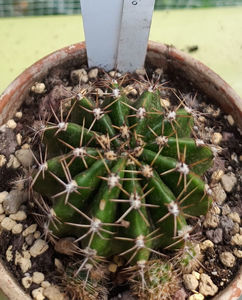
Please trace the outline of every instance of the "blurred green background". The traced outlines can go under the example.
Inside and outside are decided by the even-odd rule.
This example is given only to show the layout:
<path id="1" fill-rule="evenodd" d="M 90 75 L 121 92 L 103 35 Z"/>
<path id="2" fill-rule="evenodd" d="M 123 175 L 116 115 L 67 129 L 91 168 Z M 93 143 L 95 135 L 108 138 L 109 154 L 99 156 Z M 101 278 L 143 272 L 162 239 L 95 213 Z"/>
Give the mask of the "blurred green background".
<path id="1" fill-rule="evenodd" d="M 72 14 L 80 14 L 80 0 L 69 1 L 71 0 L 40 0 L 36 1 L 32 0 L 0 0 L 0 17 L 23 16 L 41 15 Z M 155 9 L 170 9 L 191 8 L 208 7 L 231 6 L 235 6 L 242 5 L 242 0 L 156 0 L 155 5 Z"/>

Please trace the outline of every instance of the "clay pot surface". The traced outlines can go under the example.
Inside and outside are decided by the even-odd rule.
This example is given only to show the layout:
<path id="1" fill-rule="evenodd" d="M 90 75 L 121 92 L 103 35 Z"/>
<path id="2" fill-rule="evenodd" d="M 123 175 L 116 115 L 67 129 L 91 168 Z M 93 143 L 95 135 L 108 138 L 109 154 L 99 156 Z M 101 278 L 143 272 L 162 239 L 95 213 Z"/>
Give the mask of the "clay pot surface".
<path id="1" fill-rule="evenodd" d="M 154 42 L 149 42 L 146 60 L 149 64 L 157 68 L 161 67 L 165 70 L 176 72 L 184 76 L 193 83 L 204 93 L 217 102 L 218 105 L 228 114 L 232 115 L 238 127 L 242 130 L 242 100 L 230 86 L 219 76 L 206 66 L 197 60 L 173 47 Z M 85 43 L 81 42 L 64 48 L 52 53 L 38 61 L 27 69 L 10 84 L 0 97 L 0 126 L 13 116 L 21 105 L 33 84 L 45 77 L 50 69 L 59 65 L 72 66 L 79 66 L 87 61 Z M 29 300 L 31 299 L 22 289 L 0 260 L 0 287 L 10 300 Z M 242 293 L 242 266 L 235 279 L 231 282 L 229 286 L 218 295 L 213 298 L 215 300 L 237 300 Z"/>

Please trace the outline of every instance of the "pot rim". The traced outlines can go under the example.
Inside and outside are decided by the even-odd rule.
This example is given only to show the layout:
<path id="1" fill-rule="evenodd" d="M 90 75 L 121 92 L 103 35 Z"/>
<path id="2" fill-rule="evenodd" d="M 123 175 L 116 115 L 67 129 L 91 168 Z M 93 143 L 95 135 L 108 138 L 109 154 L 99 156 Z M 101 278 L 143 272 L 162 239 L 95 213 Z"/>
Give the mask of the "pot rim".
<path id="1" fill-rule="evenodd" d="M 175 48 L 163 44 L 150 41 L 148 45 L 147 60 L 152 63 L 152 56 L 162 61 L 165 68 L 172 65 L 179 70 L 185 70 L 189 76 L 195 75 L 195 84 L 210 96 L 214 98 L 217 102 L 221 102 L 221 97 L 223 101 L 222 107 L 227 113 L 232 115 L 240 128 L 242 129 L 242 100 L 232 88 L 218 75 L 209 68 L 199 61 L 193 58 L 189 55 Z M 0 126 L 12 116 L 20 106 L 22 101 L 28 92 L 31 85 L 46 74 L 52 68 L 57 66 L 61 62 L 76 58 L 77 57 L 86 58 L 85 42 L 75 44 L 65 47 L 50 54 L 39 60 L 24 71 L 7 87 L 0 97 Z M 0 258 L 0 286 L 5 294 L 12 300 L 30 300 L 31 298 L 25 293 L 11 273 L 7 269 L 3 261 Z M 242 265 L 235 278 L 226 288 L 213 298 L 215 300 L 236 300 L 242 293 Z"/>

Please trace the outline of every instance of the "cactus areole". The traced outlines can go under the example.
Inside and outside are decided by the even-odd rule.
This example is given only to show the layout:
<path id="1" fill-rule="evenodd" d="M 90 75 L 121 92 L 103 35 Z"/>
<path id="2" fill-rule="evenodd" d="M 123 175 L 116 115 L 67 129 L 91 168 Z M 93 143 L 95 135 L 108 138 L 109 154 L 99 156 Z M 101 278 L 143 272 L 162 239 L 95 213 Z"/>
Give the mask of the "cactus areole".
<path id="1" fill-rule="evenodd" d="M 115 256 L 123 260 L 123 269 L 135 272 L 131 277 L 139 282 L 142 290 L 148 289 L 147 299 L 152 299 L 145 277 L 159 294 L 154 278 L 166 270 L 170 271 L 169 265 L 159 266 L 159 260 L 162 261 L 173 250 L 182 249 L 194 254 L 186 257 L 186 263 L 196 255 L 196 248 L 191 241 L 189 220 L 205 214 L 212 201 L 207 183 L 203 179 L 203 175 L 212 163 L 213 157 L 211 149 L 201 141 L 197 140 L 193 130 L 193 111 L 186 106 L 181 98 L 177 97 L 178 104 L 167 107 L 163 102 L 162 95 L 166 88 L 158 82 L 145 81 L 140 83 L 143 89 L 138 95 L 127 94 L 127 78 L 131 78 L 129 73 L 115 79 L 111 78 L 99 81 L 97 86 L 105 91 L 103 95 L 82 89 L 70 99 L 61 101 L 59 111 L 52 109 L 52 116 L 42 129 L 42 140 L 40 160 L 36 158 L 37 168 L 34 169 L 32 184 L 36 200 L 41 210 L 46 212 L 45 221 L 45 232 L 55 245 L 65 238 L 72 237 L 72 250 L 81 255 L 81 263 L 73 276 L 81 276 L 91 284 L 93 277 L 90 270 L 108 262 L 112 262 Z M 158 285 L 161 280 L 157 278 Z"/>

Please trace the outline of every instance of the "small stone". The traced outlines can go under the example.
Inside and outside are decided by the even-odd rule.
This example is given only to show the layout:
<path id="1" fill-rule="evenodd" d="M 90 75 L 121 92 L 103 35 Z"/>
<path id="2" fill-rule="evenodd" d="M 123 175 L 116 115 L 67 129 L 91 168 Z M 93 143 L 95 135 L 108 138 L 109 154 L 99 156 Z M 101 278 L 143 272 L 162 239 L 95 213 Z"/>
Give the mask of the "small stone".
<path id="1" fill-rule="evenodd" d="M 39 239 L 41 235 L 41 232 L 40 231 L 36 231 L 35 233 L 34 231 L 34 237 L 35 239 Z"/>
<path id="2" fill-rule="evenodd" d="M 235 262 L 235 258 L 233 254 L 230 252 L 227 251 L 222 253 L 219 256 L 220 260 L 223 264 L 224 266 L 229 267 L 230 267 L 230 268 L 234 266 Z"/>
<path id="3" fill-rule="evenodd" d="M 233 235 L 240 232 L 240 228 L 238 223 L 234 223 L 233 229 L 231 233 Z"/>
<path id="4" fill-rule="evenodd" d="M 30 149 L 30 145 L 26 143 L 22 145 L 21 148 L 22 149 L 27 150 L 25 149 Z"/>
<path id="5" fill-rule="evenodd" d="M 37 284 L 39 284 L 44 281 L 45 276 L 44 275 L 43 273 L 39 272 L 34 272 L 33 275 L 33 282 Z"/>
<path id="6" fill-rule="evenodd" d="M 212 193 L 213 197 L 217 203 L 218 204 L 220 205 L 223 204 L 227 197 L 227 196 L 221 184 L 219 183 L 212 188 Z"/>
<path id="7" fill-rule="evenodd" d="M 216 286 L 208 275 L 203 273 L 202 275 L 201 273 L 201 277 L 199 285 L 199 291 L 202 295 L 207 296 L 214 296 L 217 292 L 218 291 L 218 287 Z"/>
<path id="8" fill-rule="evenodd" d="M 95 69 L 91 69 L 88 73 L 89 80 L 90 79 L 96 79 L 98 75 L 98 68 L 93 68 Z"/>
<path id="9" fill-rule="evenodd" d="M 27 193 L 26 191 L 11 190 L 8 194 L 6 198 L 4 199 L 3 204 L 4 209 L 6 214 L 13 214 L 17 213 L 18 210 L 22 203 L 24 203 L 27 199 L 28 194 Z"/>
<path id="10" fill-rule="evenodd" d="M 17 158 L 12 154 L 10 154 L 8 163 L 7 164 L 7 168 L 11 168 L 9 167 L 16 169 L 21 165 Z"/>
<path id="11" fill-rule="evenodd" d="M 0 167 L 4 166 L 6 164 L 7 160 L 5 156 L 1 154 L 0 157 Z"/>
<path id="12" fill-rule="evenodd" d="M 146 71 L 145 68 L 141 68 L 139 69 L 138 69 L 135 71 L 137 75 L 140 75 L 145 76 L 146 75 Z"/>
<path id="13" fill-rule="evenodd" d="M 198 282 L 198 281 L 194 275 L 190 274 L 184 274 L 183 276 L 183 280 L 186 288 L 191 291 L 196 290 L 196 287 L 197 289 L 199 283 Z"/>
<path id="14" fill-rule="evenodd" d="M 45 243 L 47 242 L 41 239 L 39 239 L 35 241 L 33 246 L 30 248 L 30 252 L 31 256 L 35 257 L 40 255 L 44 253 L 49 247 L 47 243 Z"/>
<path id="15" fill-rule="evenodd" d="M 16 250 L 15 257 L 15 265 L 17 265 L 17 263 L 20 267 L 22 272 L 25 273 L 32 267 L 32 264 L 30 259 L 30 255 L 28 251 L 23 251 L 23 255 L 22 255 L 17 251 Z"/>
<path id="16" fill-rule="evenodd" d="M 20 234 L 21 233 L 23 229 L 23 225 L 20 223 L 18 224 L 16 224 L 12 229 L 12 233 L 15 234 Z"/>
<path id="17" fill-rule="evenodd" d="M 242 227 L 240 227 L 239 233 L 242 235 Z"/>
<path id="18" fill-rule="evenodd" d="M 232 126 L 233 126 L 235 122 L 232 116 L 230 115 L 227 116 L 228 123 Z"/>
<path id="19" fill-rule="evenodd" d="M 190 296 L 189 296 L 188 300 L 204 300 L 204 296 L 200 293 L 196 293 L 198 294 L 194 294 Z"/>
<path id="20" fill-rule="evenodd" d="M 204 240 L 206 241 L 203 241 L 200 245 L 201 250 L 204 251 L 208 249 L 209 248 L 213 248 L 214 246 L 213 242 L 209 240 Z"/>
<path id="21" fill-rule="evenodd" d="M 1 226 L 4 230 L 11 231 L 12 229 L 16 224 L 16 222 L 8 217 L 6 217 L 2 220 L 1 225 Z"/>
<path id="22" fill-rule="evenodd" d="M 24 277 L 23 277 L 21 281 L 22 281 L 22 286 L 23 284 L 24 288 L 28 289 L 30 287 L 32 283 L 32 277 L 28 276 Z"/>
<path id="23" fill-rule="evenodd" d="M 234 173 L 230 173 L 228 174 L 224 174 L 221 179 L 222 184 L 226 192 L 231 192 L 237 182 L 237 179 Z"/>
<path id="24" fill-rule="evenodd" d="M 201 116 L 197 119 L 201 122 L 204 123 L 206 120 L 204 116 Z"/>
<path id="25" fill-rule="evenodd" d="M 38 225 L 37 224 L 33 224 L 31 225 L 24 230 L 22 234 L 24 237 L 28 236 L 30 234 L 34 233 L 36 230 Z"/>
<path id="26" fill-rule="evenodd" d="M 211 178 L 213 182 L 217 182 L 221 180 L 222 176 L 224 175 L 224 171 L 222 170 L 217 170 L 215 171 L 214 171 L 211 177 Z"/>
<path id="27" fill-rule="evenodd" d="M 222 208 L 222 215 L 226 216 L 227 215 L 231 212 L 231 210 L 229 206 L 227 205 L 229 204 L 225 204 Z"/>
<path id="28" fill-rule="evenodd" d="M 17 123 L 12 119 L 11 119 L 7 121 L 6 126 L 11 129 L 15 129 L 17 125 Z"/>
<path id="29" fill-rule="evenodd" d="M 102 89 L 98 88 L 97 88 L 94 90 L 96 94 L 100 97 L 103 97 L 104 93 Z"/>
<path id="30" fill-rule="evenodd" d="M 24 221 L 27 217 L 26 213 L 24 212 L 26 211 L 18 211 L 18 212 L 14 214 L 10 214 L 9 217 L 14 220 L 17 221 Z"/>
<path id="31" fill-rule="evenodd" d="M 42 282 L 41 283 L 41 287 L 46 288 L 52 285 L 50 283 L 49 281 L 44 281 Z"/>
<path id="32" fill-rule="evenodd" d="M 6 216 L 5 214 L 1 214 L 0 217 L 0 224 L 2 221 Z"/>
<path id="33" fill-rule="evenodd" d="M 31 91 L 36 94 L 42 94 L 46 92 L 46 88 L 44 83 L 38 82 L 37 82 L 31 87 Z"/>
<path id="34" fill-rule="evenodd" d="M 208 212 L 205 218 L 204 224 L 203 222 L 204 227 L 209 228 L 209 227 L 214 228 L 216 228 L 218 226 L 219 222 L 219 216 L 217 215 L 212 214 L 209 212 Z"/>
<path id="35" fill-rule="evenodd" d="M 57 258 L 55 258 L 54 261 L 56 269 L 60 272 L 63 272 L 65 268 L 64 267 L 61 261 Z"/>
<path id="36" fill-rule="evenodd" d="M 4 214 L 4 211 L 3 206 L 0 202 L 0 215 Z"/>
<path id="37" fill-rule="evenodd" d="M 233 245 L 242 246 L 242 235 L 238 233 L 236 234 L 233 236 L 232 236 L 231 240 L 231 244 Z"/>
<path id="38" fill-rule="evenodd" d="M 241 220 L 239 215 L 237 212 L 233 212 L 231 213 L 227 216 L 235 222 L 239 224 L 240 224 Z"/>
<path id="39" fill-rule="evenodd" d="M 72 71 L 70 77 L 71 75 L 71 79 L 74 84 L 85 83 L 87 83 L 89 79 L 88 80 L 88 76 L 86 70 L 82 68 L 83 69 L 74 70 Z"/>
<path id="40" fill-rule="evenodd" d="M 123 92 L 126 94 L 124 95 L 129 95 L 136 96 L 138 93 L 136 89 L 131 85 L 127 85 L 124 89 Z"/>
<path id="41" fill-rule="evenodd" d="M 217 132 L 216 132 L 212 135 L 211 142 L 215 145 L 219 145 L 221 143 L 222 139 L 223 138 L 221 133 Z"/>
<path id="42" fill-rule="evenodd" d="M 21 119 L 23 114 L 21 111 L 17 111 L 19 112 L 16 112 L 15 117 L 19 119 Z"/>
<path id="43" fill-rule="evenodd" d="M 53 285 L 52 287 L 52 285 L 50 286 L 46 288 L 45 287 L 43 294 L 48 298 L 46 299 L 53 300 L 64 300 L 64 294 L 60 292 L 59 288 L 57 286 Z"/>
<path id="44" fill-rule="evenodd" d="M 30 234 L 26 236 L 25 239 L 26 242 L 28 246 L 31 246 L 33 243 L 35 239 L 33 234 Z"/>
<path id="45" fill-rule="evenodd" d="M 0 192 L 0 204 L 3 203 L 3 202 L 6 198 L 8 194 L 8 192 L 6 191 L 2 191 L 4 192 Z"/>
<path id="46" fill-rule="evenodd" d="M 16 136 L 16 140 L 18 145 L 20 146 L 22 142 L 22 136 L 19 132 Z"/>
<path id="47" fill-rule="evenodd" d="M 210 211 L 213 215 L 214 214 L 220 215 L 221 210 L 220 209 L 216 203 L 214 203 L 211 208 Z"/>
<path id="48" fill-rule="evenodd" d="M 22 165 L 23 167 L 27 168 L 33 164 L 33 158 L 32 151 L 29 149 L 20 149 L 15 152 L 15 155 L 19 161 Z"/>
<path id="49" fill-rule="evenodd" d="M 45 298 L 45 296 L 43 294 L 44 288 L 42 287 L 38 287 L 40 288 L 35 289 L 32 291 L 32 295 L 34 300 L 44 300 Z"/>
<path id="50" fill-rule="evenodd" d="M 199 280 L 200 280 L 200 273 L 195 271 L 192 272 L 193 277 L 194 275 L 196 279 Z M 200 247 L 201 249 L 201 246 Z"/>
<path id="51" fill-rule="evenodd" d="M 218 243 L 222 242 L 223 238 L 223 230 L 221 228 L 217 228 L 214 230 L 210 230 L 206 231 L 206 235 L 214 244 L 218 244 Z"/>
<path id="52" fill-rule="evenodd" d="M 239 258 L 242 258 L 242 250 L 237 249 L 236 247 L 233 251 L 234 255 Z"/>
<path id="53" fill-rule="evenodd" d="M 121 75 L 119 72 L 115 71 L 110 71 L 109 74 L 112 78 L 119 78 Z"/>
<path id="54" fill-rule="evenodd" d="M 108 270 L 112 273 L 116 273 L 118 267 L 117 264 L 111 263 L 110 263 L 108 267 Z"/>
<path id="55" fill-rule="evenodd" d="M 14 246 L 10 245 L 7 250 L 6 253 L 6 260 L 9 262 L 13 260 L 13 253 L 12 249 L 13 247 Z"/>

